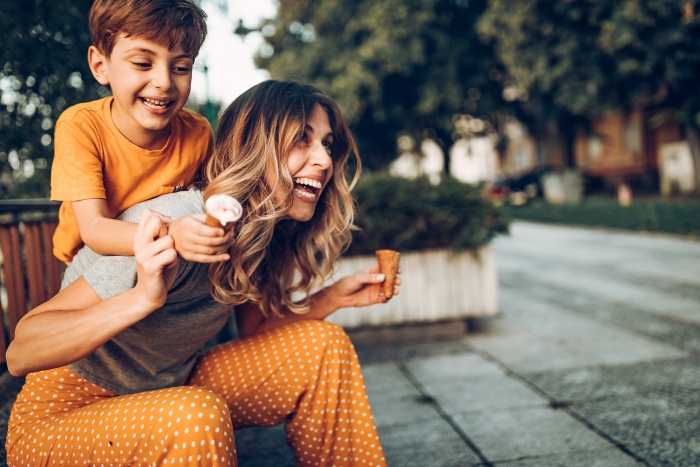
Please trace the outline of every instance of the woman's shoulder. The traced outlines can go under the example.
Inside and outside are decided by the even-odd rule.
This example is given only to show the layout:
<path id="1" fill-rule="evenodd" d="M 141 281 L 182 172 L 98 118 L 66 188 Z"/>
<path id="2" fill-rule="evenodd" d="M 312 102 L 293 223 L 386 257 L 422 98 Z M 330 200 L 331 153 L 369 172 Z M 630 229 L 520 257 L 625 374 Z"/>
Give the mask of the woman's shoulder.
<path id="1" fill-rule="evenodd" d="M 137 223 L 139 221 L 142 211 L 146 208 L 174 219 L 191 214 L 204 213 L 204 208 L 202 194 L 201 190 L 192 188 L 188 190 L 165 194 L 137 204 L 124 211 L 119 217 L 120 220 Z"/>

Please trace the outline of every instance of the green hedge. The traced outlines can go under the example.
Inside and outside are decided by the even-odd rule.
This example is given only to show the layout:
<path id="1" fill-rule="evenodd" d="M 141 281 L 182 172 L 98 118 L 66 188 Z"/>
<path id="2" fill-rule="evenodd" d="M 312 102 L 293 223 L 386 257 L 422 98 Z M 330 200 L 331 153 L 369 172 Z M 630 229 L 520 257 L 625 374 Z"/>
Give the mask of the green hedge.
<path id="1" fill-rule="evenodd" d="M 448 177 L 435 187 L 425 179 L 410 180 L 382 174 L 374 174 L 362 178 L 353 192 L 358 205 L 355 222 L 361 230 L 354 232 L 353 241 L 347 255 L 373 254 L 376 249 L 387 248 L 404 252 L 438 248 L 450 248 L 454 250 L 473 250 L 490 242 L 496 235 L 508 233 L 509 222 L 505 210 L 484 197 L 479 186 L 462 183 Z"/>
<path id="2" fill-rule="evenodd" d="M 611 228 L 627 230 L 676 234 L 696 237 L 700 236 L 700 199 L 635 199 L 630 206 L 625 207 L 618 204 L 614 198 L 604 197 L 590 197 L 575 205 L 552 205 L 540 200 L 534 201 L 521 206 L 509 206 L 507 210 L 510 218 L 568 225 Z"/>

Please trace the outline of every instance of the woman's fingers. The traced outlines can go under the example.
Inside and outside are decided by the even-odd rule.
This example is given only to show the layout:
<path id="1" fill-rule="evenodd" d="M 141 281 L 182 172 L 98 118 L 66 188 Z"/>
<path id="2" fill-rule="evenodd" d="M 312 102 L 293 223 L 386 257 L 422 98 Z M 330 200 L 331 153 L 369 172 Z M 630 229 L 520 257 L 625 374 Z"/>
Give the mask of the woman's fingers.
<path id="1" fill-rule="evenodd" d="M 134 241 L 134 253 L 137 261 L 144 268 L 144 272 L 157 273 L 163 269 L 172 266 L 177 257 L 172 237 L 167 235 L 167 220 L 162 216 L 146 208 L 141 216 L 137 229 Z"/>

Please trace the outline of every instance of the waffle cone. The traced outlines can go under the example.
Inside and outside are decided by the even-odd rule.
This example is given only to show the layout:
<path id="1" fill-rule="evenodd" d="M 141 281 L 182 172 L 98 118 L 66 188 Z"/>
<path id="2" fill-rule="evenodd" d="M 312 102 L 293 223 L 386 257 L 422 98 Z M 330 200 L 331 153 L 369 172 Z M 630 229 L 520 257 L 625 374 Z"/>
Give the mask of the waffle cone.
<path id="1" fill-rule="evenodd" d="M 400 253 L 393 250 L 377 250 L 376 254 L 379 265 L 380 273 L 385 274 L 385 280 L 382 285 L 383 286 L 384 296 L 388 299 L 393 296 L 394 286 L 394 282 L 398 272 Z"/>
<path id="2" fill-rule="evenodd" d="M 227 223 L 227 225 L 222 225 L 222 224 L 217 218 L 213 216 L 208 213 L 204 213 L 206 214 L 205 223 L 206 225 L 217 228 L 222 228 L 227 231 L 231 229 L 232 228 L 234 223 L 232 222 Z"/>

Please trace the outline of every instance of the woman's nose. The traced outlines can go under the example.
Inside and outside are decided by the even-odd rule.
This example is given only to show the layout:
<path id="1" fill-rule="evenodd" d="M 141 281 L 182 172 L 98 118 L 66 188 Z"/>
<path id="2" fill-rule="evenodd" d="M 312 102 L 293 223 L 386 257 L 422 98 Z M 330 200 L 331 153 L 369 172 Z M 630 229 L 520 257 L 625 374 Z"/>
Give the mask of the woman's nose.
<path id="1" fill-rule="evenodd" d="M 312 164 L 319 166 L 325 169 L 332 165 L 332 159 L 327 148 L 325 147 L 325 143 L 319 142 L 312 145 L 311 150 L 311 155 L 310 159 Z"/>

